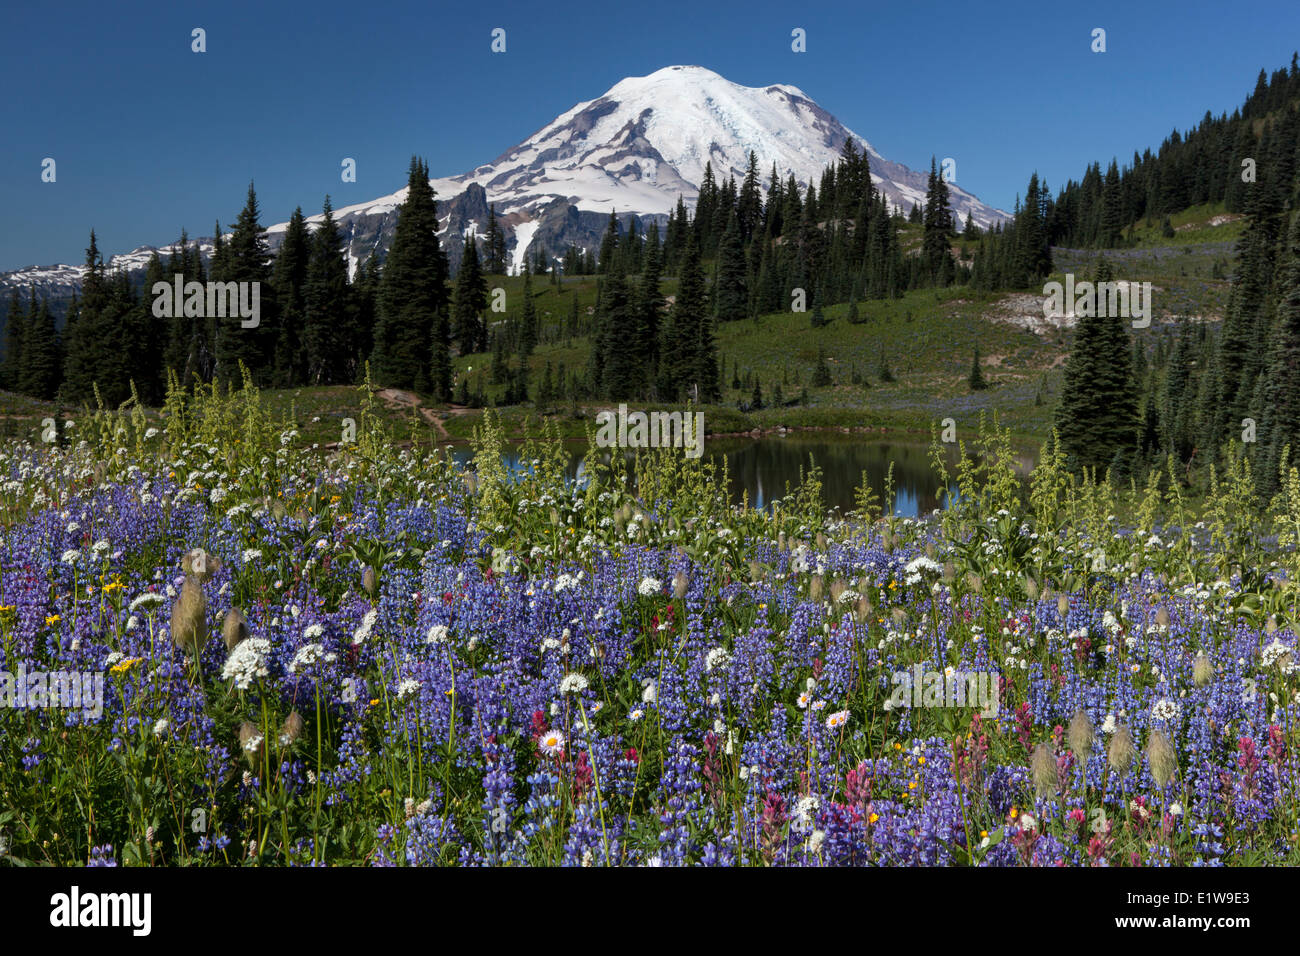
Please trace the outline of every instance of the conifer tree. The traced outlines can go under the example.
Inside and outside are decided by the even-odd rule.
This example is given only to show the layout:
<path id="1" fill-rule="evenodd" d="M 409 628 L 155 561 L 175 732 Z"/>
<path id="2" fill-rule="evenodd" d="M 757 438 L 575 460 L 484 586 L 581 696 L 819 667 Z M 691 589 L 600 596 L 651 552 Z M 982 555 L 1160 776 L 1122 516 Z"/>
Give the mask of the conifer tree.
<path id="1" fill-rule="evenodd" d="M 717 257 L 717 270 L 714 287 L 713 300 L 718 322 L 722 323 L 741 320 L 746 316 L 748 309 L 748 290 L 746 286 L 746 268 L 741 239 L 741 229 L 737 215 L 733 212 L 728 218 L 728 222 L 719 242 Z"/>
<path id="2" fill-rule="evenodd" d="M 476 239 L 466 238 L 462 259 L 455 281 L 455 290 L 452 308 L 453 338 L 461 355 L 467 355 L 481 350 L 486 345 L 486 328 L 482 316 L 487 303 L 487 287 L 481 272 Z M 527 277 L 529 271 L 525 262 L 524 270 Z"/>
<path id="3" fill-rule="evenodd" d="M 23 362 L 23 345 L 27 320 L 26 314 L 22 307 L 18 290 L 15 286 L 10 292 L 5 328 L 5 342 L 6 348 L 4 365 L 0 370 L 0 387 L 14 391 L 20 391 Z"/>
<path id="4" fill-rule="evenodd" d="M 348 268 L 343 241 L 333 217 L 330 197 L 326 196 L 323 205 L 323 219 L 311 239 L 308 265 L 305 273 L 303 302 L 305 315 L 303 341 L 306 381 L 313 385 L 342 383 L 351 379 L 348 357 L 358 348 L 354 326 L 355 316 L 349 297 Z"/>
<path id="5" fill-rule="evenodd" d="M 240 363 L 245 366 L 255 382 L 265 381 L 265 366 L 277 338 L 278 327 L 274 306 L 275 298 L 270 281 L 269 252 L 265 231 L 260 223 L 260 209 L 253 184 L 250 182 L 246 202 L 232 230 L 220 279 L 224 282 L 259 283 L 259 309 L 258 326 L 246 326 L 240 316 L 209 317 L 210 322 L 215 322 L 215 357 L 214 376 L 219 383 L 238 387 L 241 382 Z"/>
<path id="6" fill-rule="evenodd" d="M 133 307 L 125 318 L 122 334 L 126 354 L 124 363 L 129 380 L 135 383 L 138 398 L 143 404 L 152 406 L 161 404 L 165 391 L 164 367 L 163 362 L 170 320 L 154 314 L 152 290 L 156 284 L 164 281 L 165 275 L 163 264 L 155 250 L 146 265 L 144 284 L 144 295 L 136 300 L 132 294 Z"/>
<path id="7" fill-rule="evenodd" d="M 952 275 L 952 265 L 949 244 L 952 228 L 951 211 L 949 205 L 949 191 L 943 176 L 937 172 L 935 160 L 932 156 L 923 220 L 924 228 L 922 246 L 922 254 L 928 267 L 931 281 L 940 285 L 948 285 Z"/>
<path id="8" fill-rule="evenodd" d="M 312 240 L 301 207 L 297 207 L 290 218 L 284 237 L 277 254 L 272 272 L 272 279 L 281 308 L 279 328 L 273 361 L 274 381 L 281 386 L 296 386 L 308 381 L 306 354 L 304 348 L 305 322 L 305 309 L 304 296 L 309 262 L 312 251 Z"/>
<path id="9" fill-rule="evenodd" d="M 81 296 L 76 311 L 67 327 L 64 360 L 64 396 L 71 402 L 93 402 L 94 382 L 116 379 L 113 366 L 121 360 L 121 352 L 118 331 L 108 313 L 110 305 L 110 291 L 102 256 L 98 250 L 95 232 L 92 228 L 86 257 Z"/>
<path id="10" fill-rule="evenodd" d="M 833 382 L 831 372 L 827 363 L 825 354 L 823 349 L 819 348 L 817 364 L 814 369 L 812 384 L 815 387 L 821 387 L 830 386 Z"/>
<path id="11" fill-rule="evenodd" d="M 968 386 L 971 391 L 979 391 L 987 388 L 987 383 L 983 376 L 980 361 L 978 342 L 974 349 L 974 353 L 971 370 L 968 379 Z"/>
<path id="12" fill-rule="evenodd" d="M 1279 466 L 1284 448 L 1291 447 L 1290 460 L 1293 464 L 1300 455 L 1300 216 L 1293 220 L 1286 241 L 1280 271 L 1279 290 L 1275 328 L 1264 385 L 1264 409 L 1265 455 L 1261 476 L 1264 488 L 1271 491 L 1277 487 Z"/>
<path id="13" fill-rule="evenodd" d="M 632 293 L 621 269 L 617 263 L 602 285 L 597 308 L 597 322 L 601 347 L 599 367 L 594 370 L 593 382 L 601 395 L 619 399 L 635 397 L 644 391 L 645 366 L 640 351 L 639 322 Z"/>
<path id="14" fill-rule="evenodd" d="M 599 251 L 598 268 L 600 275 L 607 275 L 615 268 L 615 259 L 619 246 L 619 225 L 615 213 L 611 211 L 606 230 L 603 236 Z"/>
<path id="15" fill-rule="evenodd" d="M 657 227 L 653 227 L 649 234 L 634 306 L 637 319 L 637 353 L 643 369 L 640 379 L 641 386 L 647 389 L 656 382 L 659 359 L 659 338 L 664 301 L 664 297 L 660 285 L 661 261 Z"/>
<path id="16" fill-rule="evenodd" d="M 762 211 L 761 187 L 759 183 L 758 160 L 755 152 L 751 150 L 747 172 L 738 197 L 736 213 L 741 242 L 747 244 L 753 239 L 759 227 Z"/>
<path id="17" fill-rule="evenodd" d="M 48 299 L 43 297 L 38 308 L 35 303 L 33 290 L 32 314 L 25 330 L 23 348 L 23 364 L 21 376 L 21 392 L 46 401 L 54 398 L 61 382 L 61 363 L 60 346 L 53 317 L 48 307 Z"/>
<path id="18" fill-rule="evenodd" d="M 1117 462 L 1124 466 L 1136 449 L 1138 437 L 1138 398 L 1131 365 L 1132 351 L 1124 318 L 1117 316 L 1097 316 L 1094 309 L 1084 309 L 1076 324 L 1055 421 L 1062 447 L 1074 468 L 1089 467 L 1100 472 Z M 1095 276 L 1100 282 L 1109 280 L 1108 267 L 1103 259 Z"/>
<path id="19" fill-rule="evenodd" d="M 701 401 L 710 401 L 717 395 L 717 353 L 712 321 L 709 311 L 699 248 L 693 233 L 688 237 L 683 256 L 678 295 L 669 314 L 662 345 L 660 395 L 666 398 L 675 398 L 691 393 L 696 387 Z"/>
<path id="20" fill-rule="evenodd" d="M 441 401 L 450 398 L 450 330 L 448 317 L 447 262 L 437 236 L 437 212 L 435 194 L 429 182 L 427 164 L 416 156 L 412 158 L 408 178 L 408 196 L 401 206 L 393 240 L 381 275 L 372 361 L 374 377 L 383 384 L 433 392 Z"/>
<path id="21" fill-rule="evenodd" d="M 487 275 L 506 275 L 506 243 L 504 233 L 497 221 L 495 210 L 495 204 L 491 204 L 489 210 L 489 218 L 485 246 L 486 259 L 483 270 Z M 566 261 L 566 272 L 570 271 Z"/>
<path id="22" fill-rule="evenodd" d="M 524 279 L 522 294 L 523 300 L 522 316 L 520 326 L 520 335 L 519 352 L 521 359 L 525 364 L 535 348 L 538 340 L 538 319 L 532 291 L 531 274 L 525 262 L 523 269 Z"/>

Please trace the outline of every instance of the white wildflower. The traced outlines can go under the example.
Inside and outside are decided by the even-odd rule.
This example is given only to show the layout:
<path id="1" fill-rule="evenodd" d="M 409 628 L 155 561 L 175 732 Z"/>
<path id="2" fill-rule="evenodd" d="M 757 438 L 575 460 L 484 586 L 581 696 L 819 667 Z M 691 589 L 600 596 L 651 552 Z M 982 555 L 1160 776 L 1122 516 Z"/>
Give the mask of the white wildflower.
<path id="1" fill-rule="evenodd" d="M 586 677 L 579 673 L 575 672 L 569 672 L 561 681 L 558 688 L 560 694 L 580 693 L 588 688 L 589 683 Z"/>
<path id="2" fill-rule="evenodd" d="M 228 680 L 233 680 L 238 688 L 242 690 L 248 689 L 254 680 L 268 675 L 267 659 L 271 651 L 271 643 L 263 638 L 246 638 L 232 651 L 223 667 L 222 678 Z"/>

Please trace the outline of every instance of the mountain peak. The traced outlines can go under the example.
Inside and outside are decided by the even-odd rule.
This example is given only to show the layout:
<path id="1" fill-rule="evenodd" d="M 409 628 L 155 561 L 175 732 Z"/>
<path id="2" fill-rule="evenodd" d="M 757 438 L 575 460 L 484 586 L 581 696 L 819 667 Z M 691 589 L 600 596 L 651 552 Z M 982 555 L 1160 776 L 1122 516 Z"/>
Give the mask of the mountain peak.
<path id="1" fill-rule="evenodd" d="M 746 87 L 729 80 L 713 70 L 700 65 L 675 65 L 662 68 L 644 76 L 624 78 L 603 95 L 607 97 L 615 95 L 616 91 L 620 92 L 664 85 L 678 85 L 698 88 L 713 85 L 723 86 L 745 91 L 774 93 L 782 92 L 805 99 L 810 97 L 797 87 L 786 84 L 776 84 L 760 87 Z"/>
<path id="2" fill-rule="evenodd" d="M 800 89 L 787 83 L 746 88 L 701 65 L 669 65 L 643 76 L 622 78 L 598 98 L 577 104 L 492 161 L 462 174 L 430 180 L 437 194 L 442 231 L 454 263 L 458 262 L 463 234 L 484 231 L 490 203 L 494 204 L 518 267 L 531 243 L 539 243 L 556 255 L 572 245 L 596 246 L 610 212 L 664 221 L 680 196 L 689 208 L 695 203 L 706 165 L 711 165 L 716 183 L 745 176 L 751 151 L 756 156 L 764 190 L 773 167 L 783 180 L 792 175 L 802 186 L 818 182 L 825 168 L 837 161 L 848 138 L 869 155 L 873 186 L 904 212 L 925 200 L 928 175 L 888 160 Z M 350 270 L 387 247 L 406 188 L 391 194 L 333 210 L 346 241 Z M 983 229 L 1008 217 L 950 182 L 950 200 L 955 219 L 962 223 L 968 214 Z M 132 252 L 113 261 L 134 270 L 139 256 Z M 268 228 L 273 245 L 285 234 L 286 222 Z M 24 281 L 22 272 L 0 279 L 0 285 Z M 314 226 L 323 218 L 315 214 L 306 220 Z"/>

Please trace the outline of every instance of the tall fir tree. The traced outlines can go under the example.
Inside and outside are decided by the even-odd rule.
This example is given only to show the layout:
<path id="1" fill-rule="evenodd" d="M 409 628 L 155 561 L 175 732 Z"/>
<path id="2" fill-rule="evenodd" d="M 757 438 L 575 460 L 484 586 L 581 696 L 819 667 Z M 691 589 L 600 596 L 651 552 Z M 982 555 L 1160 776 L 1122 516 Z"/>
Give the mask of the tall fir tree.
<path id="1" fill-rule="evenodd" d="M 407 198 L 401 206 L 393 240 L 382 273 L 377 304 L 377 313 L 372 360 L 374 377 L 383 384 L 432 392 L 441 400 L 450 399 L 450 328 L 448 319 L 447 262 L 437 236 L 437 212 L 435 194 L 429 182 L 427 164 L 414 156 L 409 169 Z"/>
<path id="2" fill-rule="evenodd" d="M 489 206 L 489 216 L 487 233 L 485 239 L 485 249 L 486 259 L 483 265 L 483 272 L 488 275 L 505 275 L 507 263 L 506 254 L 506 243 L 504 233 L 497 220 L 494 203 Z"/>
<path id="3" fill-rule="evenodd" d="M 748 310 L 748 290 L 746 284 L 746 263 L 742 247 L 741 228 L 738 216 L 733 212 L 728 218 L 728 223 L 718 244 L 717 269 L 714 287 L 713 302 L 719 323 L 738 321 L 746 317 Z"/>
<path id="4" fill-rule="evenodd" d="M 23 362 L 23 350 L 27 320 L 27 316 L 22 306 L 17 286 L 10 291 L 5 327 L 5 344 L 6 348 L 4 364 L 0 369 L 0 388 L 16 391 L 20 391 Z"/>
<path id="5" fill-rule="evenodd" d="M 525 262 L 523 268 L 524 278 L 522 291 L 523 305 L 520 323 L 519 342 L 519 353 L 522 361 L 526 364 L 537 344 L 539 333 L 537 311 L 532 286 L 530 270 Z"/>
<path id="6" fill-rule="evenodd" d="M 1111 315 L 1097 316 L 1095 298 L 1092 308 L 1085 307 L 1078 318 L 1066 367 L 1060 402 L 1056 414 L 1056 425 L 1062 447 L 1074 468 L 1088 467 L 1100 474 L 1113 465 L 1118 465 L 1118 474 L 1125 474 L 1138 444 L 1138 395 L 1132 372 L 1132 351 L 1125 318 Z M 1101 260 L 1095 278 L 1099 281 L 1109 281 L 1109 267 Z"/>
<path id="7" fill-rule="evenodd" d="M 303 335 L 304 374 L 307 382 L 314 385 L 343 383 L 350 380 L 348 357 L 358 346 L 353 305 L 350 300 L 348 269 L 343 240 L 333 216 L 329 195 L 324 200 L 322 221 L 311 238 L 310 253 L 304 280 L 303 307 L 304 312 Z"/>
<path id="8" fill-rule="evenodd" d="M 66 325 L 64 359 L 63 394 L 68 401 L 93 403 L 95 383 L 119 379 L 118 370 L 121 360 L 120 335 L 110 313 L 110 289 L 102 256 L 98 249 L 96 235 L 92 228 L 86 256 L 81 295 L 77 308 Z"/>
<path id="9" fill-rule="evenodd" d="M 952 279 L 953 269 L 949 243 L 952 232 L 952 222 L 947 183 L 942 175 L 937 171 L 933 155 L 929 175 L 926 200 L 923 212 L 923 230 L 922 253 L 928 268 L 930 281 L 939 285 L 948 285 Z"/>
<path id="10" fill-rule="evenodd" d="M 47 400 L 53 399 L 57 393 L 62 377 L 60 346 L 53 316 L 48 307 L 48 299 L 43 297 L 39 305 L 35 303 L 33 290 L 32 313 L 25 331 L 21 380 L 21 391 L 36 398 Z"/>
<path id="11" fill-rule="evenodd" d="M 291 216 L 272 269 L 272 279 L 281 308 L 279 329 L 272 363 L 273 381 L 282 386 L 297 386 L 309 381 L 304 339 L 306 334 L 305 306 L 304 295 L 309 261 L 311 257 L 313 241 L 300 206 Z"/>
<path id="12" fill-rule="evenodd" d="M 455 281 L 455 289 L 452 307 L 453 338 L 461 355 L 467 355 L 486 348 L 486 328 L 482 315 L 487 303 L 487 287 L 481 270 L 476 239 L 466 238 L 462 259 Z"/>
<path id="13" fill-rule="evenodd" d="M 240 364 L 245 367 L 255 382 L 266 382 L 267 365 L 279 335 L 274 305 L 275 298 L 270 281 L 269 249 L 265 231 L 260 223 L 260 209 L 254 187 L 250 182 L 245 205 L 237 218 L 228 243 L 220 281 L 251 284 L 258 283 L 260 310 L 257 326 L 247 325 L 239 315 L 220 317 L 209 316 L 209 321 L 215 321 L 215 355 L 214 378 L 221 384 L 238 387 L 241 383 Z"/>
<path id="14" fill-rule="evenodd" d="M 1294 465 L 1300 457 L 1300 215 L 1292 220 L 1281 261 L 1276 316 L 1263 392 L 1264 459 L 1260 473 L 1262 488 L 1271 491 L 1278 487 L 1279 469 L 1284 449 L 1290 448 L 1288 463 Z"/>

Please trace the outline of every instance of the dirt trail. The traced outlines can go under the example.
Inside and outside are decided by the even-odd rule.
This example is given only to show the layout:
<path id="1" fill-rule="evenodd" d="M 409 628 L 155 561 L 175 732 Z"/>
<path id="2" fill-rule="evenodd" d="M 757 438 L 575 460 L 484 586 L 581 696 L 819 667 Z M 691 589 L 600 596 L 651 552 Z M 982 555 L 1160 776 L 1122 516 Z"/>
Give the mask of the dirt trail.
<path id="1" fill-rule="evenodd" d="M 436 429 L 441 441 L 450 441 L 451 437 L 444 426 L 447 418 L 463 415 L 471 411 L 467 407 L 452 404 L 444 415 L 440 415 L 432 409 L 421 405 L 417 396 L 409 392 L 391 388 L 380 389 L 376 394 L 390 410 L 407 409 L 414 409 L 432 426 Z"/>

